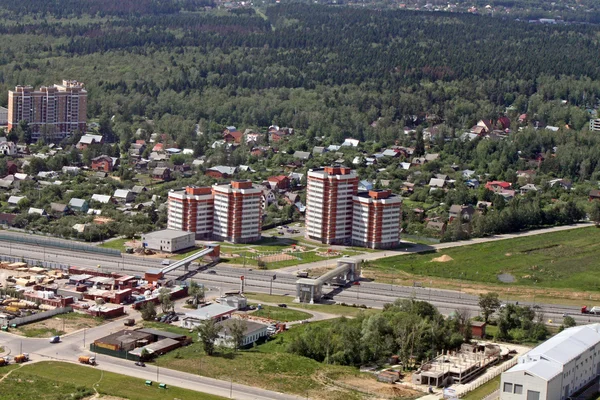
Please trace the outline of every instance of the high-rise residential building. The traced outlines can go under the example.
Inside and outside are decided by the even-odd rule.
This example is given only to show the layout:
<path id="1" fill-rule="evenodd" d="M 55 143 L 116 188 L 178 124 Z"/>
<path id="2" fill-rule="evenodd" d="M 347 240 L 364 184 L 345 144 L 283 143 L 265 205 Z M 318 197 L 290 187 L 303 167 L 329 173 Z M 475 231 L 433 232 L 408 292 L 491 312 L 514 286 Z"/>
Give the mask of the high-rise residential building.
<path id="1" fill-rule="evenodd" d="M 324 167 L 322 168 L 309 170 L 307 174 L 306 219 L 306 237 L 327 244 L 344 244 L 351 242 L 352 230 L 353 196 L 357 194 L 358 180 L 356 173 L 349 168 L 343 167 Z"/>
<path id="2" fill-rule="evenodd" d="M 189 186 L 182 190 L 173 190 L 168 193 L 168 228 L 170 229 L 194 232 L 196 239 L 211 239 L 213 230 L 214 200 L 211 187 L 201 187 Z"/>
<path id="3" fill-rule="evenodd" d="M 57 84 L 48 87 L 44 86 L 36 91 L 30 86 L 19 86 L 8 92 L 8 130 L 10 131 L 22 121 L 28 122 L 34 140 L 44 137 L 50 140 L 59 140 L 69 136 L 76 131 L 85 132 L 87 127 L 87 93 L 82 82 L 68 80 L 63 80 L 62 84 Z"/>
<path id="4" fill-rule="evenodd" d="M 592 131 L 600 131 L 600 118 L 595 118 L 597 119 L 591 119 L 589 125 L 589 130 Z"/>
<path id="5" fill-rule="evenodd" d="M 216 240 L 221 240 L 236 243 L 248 243 L 261 239 L 261 198 L 262 190 L 250 181 L 233 181 L 229 184 L 217 184 L 213 185 L 212 190 L 214 201 L 214 209 L 213 236 Z"/>
<path id="6" fill-rule="evenodd" d="M 392 194 L 390 190 L 371 190 L 369 191 L 361 192 L 353 197 L 352 245 L 377 249 L 384 249 L 397 247 L 400 239 L 401 210 L 402 200 L 400 196 Z"/>

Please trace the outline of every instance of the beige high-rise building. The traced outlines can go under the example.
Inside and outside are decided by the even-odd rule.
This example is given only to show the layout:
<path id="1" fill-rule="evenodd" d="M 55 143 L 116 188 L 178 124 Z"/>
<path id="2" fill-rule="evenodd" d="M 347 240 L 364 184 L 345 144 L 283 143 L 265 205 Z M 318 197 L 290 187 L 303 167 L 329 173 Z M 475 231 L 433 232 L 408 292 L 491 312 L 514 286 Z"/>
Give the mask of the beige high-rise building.
<path id="1" fill-rule="evenodd" d="M 36 91 L 30 86 L 17 86 L 14 91 L 9 91 L 8 102 L 8 131 L 12 130 L 21 121 L 27 121 L 30 127 L 33 141 L 43 137 L 52 140 L 59 140 L 69 136 L 76 131 L 85 132 L 87 127 L 87 92 L 81 82 L 64 79 L 61 85 L 56 84 L 48 87 L 44 86 Z"/>

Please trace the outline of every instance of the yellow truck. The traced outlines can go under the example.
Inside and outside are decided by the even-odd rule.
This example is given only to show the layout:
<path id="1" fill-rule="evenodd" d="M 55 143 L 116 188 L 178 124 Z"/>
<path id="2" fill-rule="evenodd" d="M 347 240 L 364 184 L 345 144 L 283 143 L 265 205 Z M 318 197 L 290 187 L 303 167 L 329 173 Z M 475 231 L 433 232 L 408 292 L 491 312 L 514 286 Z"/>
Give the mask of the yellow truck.
<path id="1" fill-rule="evenodd" d="M 91 356 L 79 356 L 78 361 L 83 364 L 94 365 L 96 365 L 95 357 Z"/>

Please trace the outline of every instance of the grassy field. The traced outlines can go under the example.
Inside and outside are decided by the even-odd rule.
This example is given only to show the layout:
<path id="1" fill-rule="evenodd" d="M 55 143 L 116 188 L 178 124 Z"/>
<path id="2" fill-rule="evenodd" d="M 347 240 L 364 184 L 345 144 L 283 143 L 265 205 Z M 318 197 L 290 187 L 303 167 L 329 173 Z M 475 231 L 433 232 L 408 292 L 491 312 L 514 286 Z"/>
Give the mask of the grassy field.
<path id="1" fill-rule="evenodd" d="M 99 245 L 99 247 L 106 248 L 115 249 L 120 251 L 123 252 L 125 251 L 125 243 L 129 241 L 131 241 L 131 239 L 123 238 L 118 238 L 120 239 L 116 239 L 105 242 Z"/>
<path id="2" fill-rule="evenodd" d="M 159 389 L 156 383 L 151 386 L 145 386 L 144 380 L 107 372 L 92 368 L 67 363 L 55 362 L 40 362 L 33 364 L 25 365 L 17 371 L 14 371 L 0 383 L 0 399 L 12 400 L 16 399 L 27 400 L 81 399 L 94 394 L 93 386 L 101 395 L 109 395 L 132 400 L 171 400 L 175 398 L 182 400 L 191 400 L 200 398 L 210 400 L 219 400 L 221 397 L 211 395 L 174 387 L 166 389 Z M 0 371 L 5 371 L 4 367 Z"/>
<path id="3" fill-rule="evenodd" d="M 493 379 L 462 397 L 463 400 L 479 400 L 490 394 L 499 388 L 500 382 L 500 376 Z"/>
<path id="4" fill-rule="evenodd" d="M 217 354 L 210 356 L 205 355 L 200 344 L 196 342 L 188 346 L 178 349 L 158 358 L 155 362 L 160 366 L 197 374 L 223 380 L 246 384 L 280 392 L 292 393 L 304 397 L 326 400 L 352 400 L 361 398 L 358 393 L 328 385 L 324 378 L 345 380 L 368 379 L 372 384 L 376 384 L 374 377 L 361 374 L 356 368 L 322 364 L 311 359 L 287 353 L 286 349 L 290 340 L 296 333 L 298 328 L 293 328 L 274 339 L 250 349 L 236 352 L 229 349 L 219 349 Z"/>
<path id="5" fill-rule="evenodd" d="M 597 261 L 600 254 L 600 229 L 589 227 L 539 235 L 466 246 L 444 250 L 434 253 L 430 253 L 391 257 L 371 262 L 367 270 L 376 273 L 404 273 L 419 279 L 426 277 L 437 277 L 445 279 L 497 284 L 509 286 L 527 286 L 544 288 L 569 289 L 596 291 L 600 288 L 600 266 Z M 514 282 L 502 283 L 498 278 L 498 274 L 506 274 L 514 278 Z M 445 262 L 432 262 L 433 258 L 448 255 L 452 260 Z"/>
<path id="6" fill-rule="evenodd" d="M 263 309 L 252 312 L 252 315 L 265 318 L 269 318 L 281 322 L 289 322 L 309 319 L 313 315 L 306 312 L 288 309 L 279 307 L 271 306 L 262 306 Z"/>
<path id="7" fill-rule="evenodd" d="M 58 336 L 85 328 L 91 328 L 100 325 L 105 321 L 101 318 L 93 317 L 89 315 L 73 312 L 57 315 L 43 320 L 23 325 L 11 330 L 14 333 L 22 335 L 26 337 L 47 338 L 54 336 Z"/>
<path id="8" fill-rule="evenodd" d="M 340 316 L 352 317 L 357 315 L 361 312 L 366 313 L 370 313 L 379 312 L 379 310 L 373 309 L 365 309 L 357 307 L 348 306 L 344 306 L 337 304 L 315 304 L 295 303 L 293 302 L 294 298 L 290 296 L 275 295 L 271 295 L 256 293 L 246 293 L 246 296 L 250 299 L 256 301 L 261 301 L 271 303 L 283 303 L 296 308 L 300 308 L 309 312 L 313 310 Z"/>

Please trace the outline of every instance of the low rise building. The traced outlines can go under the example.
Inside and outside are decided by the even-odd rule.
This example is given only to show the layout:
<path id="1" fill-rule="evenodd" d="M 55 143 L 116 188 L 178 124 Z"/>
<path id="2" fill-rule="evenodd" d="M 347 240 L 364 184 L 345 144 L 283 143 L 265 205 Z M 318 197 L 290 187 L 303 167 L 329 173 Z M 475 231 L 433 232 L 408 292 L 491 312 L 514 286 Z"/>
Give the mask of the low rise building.
<path id="1" fill-rule="evenodd" d="M 569 328 L 564 330 L 519 358 L 518 363 L 513 367 L 503 373 L 501 377 L 500 400 L 561 400 L 569 398 L 592 382 L 597 381 L 600 375 L 600 323 Z"/>
<path id="2" fill-rule="evenodd" d="M 241 320 L 234 318 L 230 318 L 219 322 L 216 324 L 221 327 L 218 338 L 216 339 L 215 344 L 227 347 L 235 347 L 233 336 L 231 332 L 232 327 L 237 321 L 241 321 L 245 328 L 242 343 L 242 347 L 248 346 L 268 336 L 268 325 L 252 321 L 245 320 Z"/>
<path id="3" fill-rule="evenodd" d="M 212 319 L 216 321 L 219 321 L 230 318 L 231 316 L 237 309 L 226 305 L 216 304 L 211 304 L 204 307 L 186 312 L 185 316 L 182 320 L 182 327 L 190 329 L 193 329 L 206 320 Z"/>
<path id="4" fill-rule="evenodd" d="M 142 235 L 143 246 L 149 249 L 172 253 L 175 252 L 193 247 L 195 244 L 195 236 L 193 232 L 188 232 L 169 229 L 147 233 Z"/>

